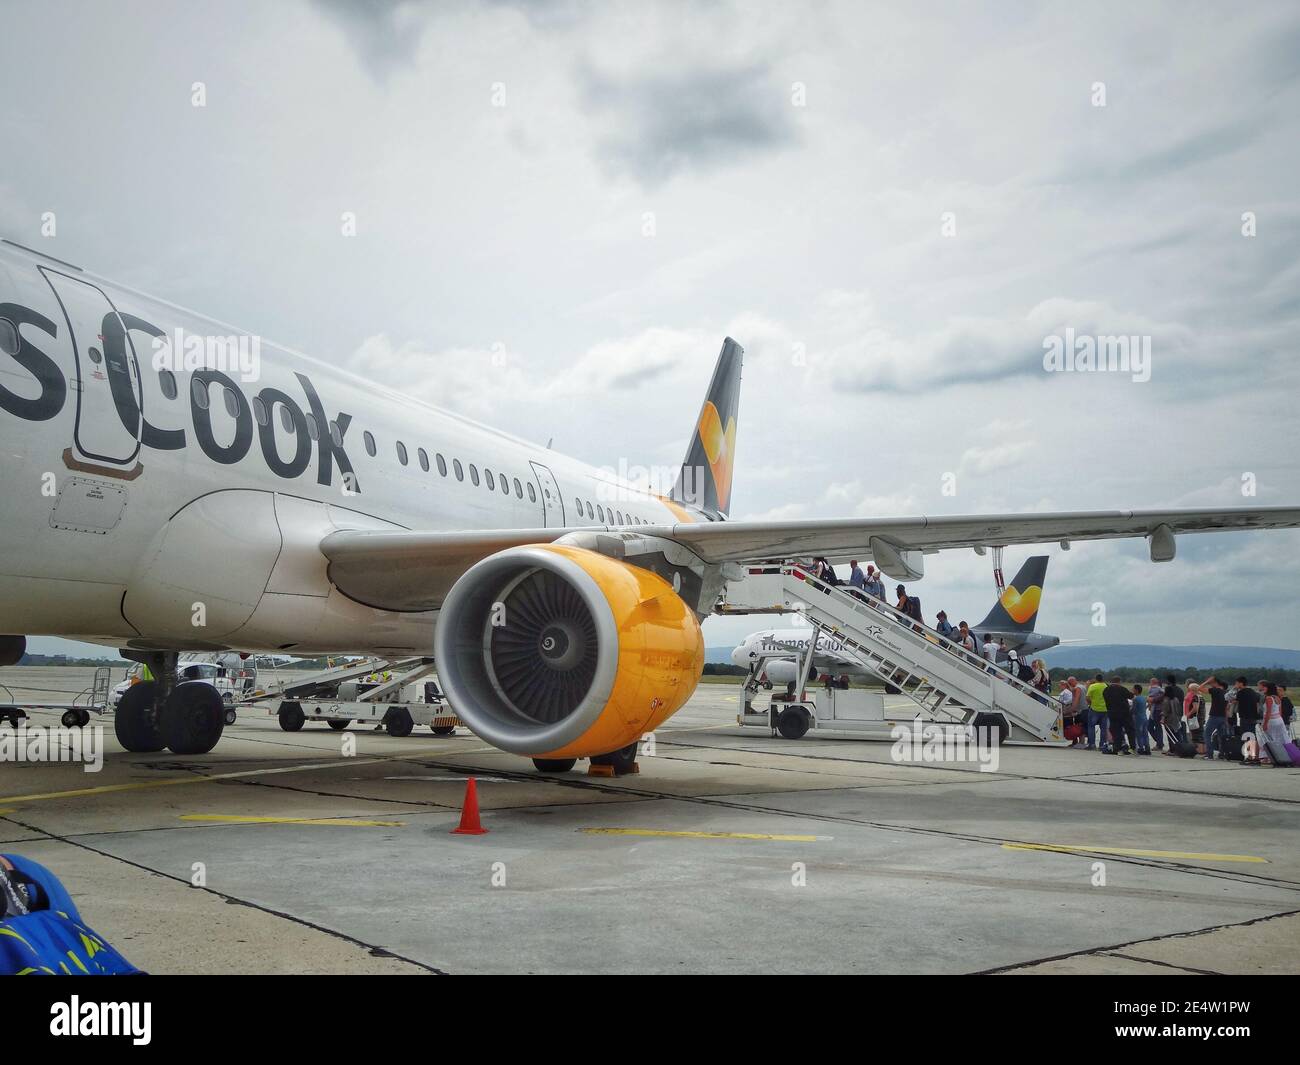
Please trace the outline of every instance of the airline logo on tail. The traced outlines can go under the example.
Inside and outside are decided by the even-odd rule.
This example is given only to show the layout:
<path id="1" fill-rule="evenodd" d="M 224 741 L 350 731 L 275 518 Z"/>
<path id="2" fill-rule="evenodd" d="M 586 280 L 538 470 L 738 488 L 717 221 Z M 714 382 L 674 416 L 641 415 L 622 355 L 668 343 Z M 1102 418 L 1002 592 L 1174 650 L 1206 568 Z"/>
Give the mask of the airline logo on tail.
<path id="1" fill-rule="evenodd" d="M 728 508 L 735 454 L 736 424 L 734 416 L 728 419 L 725 430 L 717 408 L 712 401 L 706 401 L 701 412 L 698 425 L 698 434 L 710 467 L 720 509 L 724 511 Z"/>
<path id="2" fill-rule="evenodd" d="M 1013 584 L 1004 590 L 1000 600 L 1002 606 L 1010 617 L 1018 624 L 1023 624 L 1029 621 L 1038 612 L 1042 589 L 1039 585 L 1032 586 L 1022 593 Z"/>

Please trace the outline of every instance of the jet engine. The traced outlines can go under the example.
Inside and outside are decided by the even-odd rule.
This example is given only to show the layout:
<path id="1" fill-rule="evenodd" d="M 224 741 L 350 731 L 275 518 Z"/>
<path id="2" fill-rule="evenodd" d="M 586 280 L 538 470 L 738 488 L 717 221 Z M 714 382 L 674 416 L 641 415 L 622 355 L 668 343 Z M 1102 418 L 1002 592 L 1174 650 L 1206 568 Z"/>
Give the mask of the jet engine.
<path id="1" fill-rule="evenodd" d="M 552 544 L 511 548 L 486 558 L 465 572 L 450 590 L 441 609 L 434 641 L 438 675 L 452 708 L 477 735 L 506 752 L 546 759 L 590 757 L 626 749 L 677 711 L 696 689 L 706 653 L 697 616 L 667 581 L 650 571 L 584 548 Z"/>

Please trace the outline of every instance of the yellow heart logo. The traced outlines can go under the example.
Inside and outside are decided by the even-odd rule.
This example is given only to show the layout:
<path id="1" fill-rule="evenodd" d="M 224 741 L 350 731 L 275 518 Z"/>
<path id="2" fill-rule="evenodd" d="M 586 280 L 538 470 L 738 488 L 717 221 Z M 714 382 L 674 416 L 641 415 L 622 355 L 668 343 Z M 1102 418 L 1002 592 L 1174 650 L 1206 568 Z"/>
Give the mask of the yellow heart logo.
<path id="1" fill-rule="evenodd" d="M 1036 585 L 1026 590 L 1023 594 L 1017 591 L 1013 585 L 1006 588 L 1000 600 L 1003 607 L 1011 618 L 1019 624 L 1027 622 L 1038 611 L 1041 595 L 1041 587 Z"/>
<path id="2" fill-rule="evenodd" d="M 698 433 L 711 469 L 720 509 L 727 510 L 732 477 L 735 450 L 736 426 L 734 417 L 730 420 L 724 432 L 718 410 L 711 401 L 705 403 L 699 420 Z"/>

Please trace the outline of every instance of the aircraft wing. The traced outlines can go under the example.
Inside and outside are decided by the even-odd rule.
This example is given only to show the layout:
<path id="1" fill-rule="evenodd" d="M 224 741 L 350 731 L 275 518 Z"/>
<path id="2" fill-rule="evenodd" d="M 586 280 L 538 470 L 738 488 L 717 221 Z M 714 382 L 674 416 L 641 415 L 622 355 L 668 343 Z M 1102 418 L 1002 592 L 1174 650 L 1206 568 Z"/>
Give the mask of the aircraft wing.
<path id="1" fill-rule="evenodd" d="M 1076 512 L 864 519 L 856 518 L 779 521 L 725 521 L 622 528 L 617 532 L 675 540 L 709 563 L 753 563 L 771 560 L 823 556 L 833 561 L 854 557 L 872 558 L 891 576 L 908 565 L 908 552 L 1063 541 L 1151 537 L 1153 559 L 1173 558 L 1173 536 L 1184 533 L 1300 527 L 1300 507 L 1273 507 Z M 599 534 L 616 530 L 588 527 L 452 532 L 345 530 L 329 534 L 320 543 L 332 582 L 351 599 L 382 609 L 407 611 L 435 609 L 460 574 L 479 560 L 508 547 L 551 542 L 571 533 Z"/>

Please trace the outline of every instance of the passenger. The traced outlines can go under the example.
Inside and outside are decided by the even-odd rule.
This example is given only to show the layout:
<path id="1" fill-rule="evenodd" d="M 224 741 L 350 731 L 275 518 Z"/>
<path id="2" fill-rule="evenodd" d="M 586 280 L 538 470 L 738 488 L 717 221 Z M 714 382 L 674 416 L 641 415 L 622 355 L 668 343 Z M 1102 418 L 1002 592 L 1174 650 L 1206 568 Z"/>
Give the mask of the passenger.
<path id="1" fill-rule="evenodd" d="M 1129 754 L 1137 747 L 1133 719 L 1130 712 L 1130 705 L 1132 694 L 1117 676 L 1113 676 L 1103 691 L 1103 700 L 1109 722 L 1111 741 L 1111 754 Z"/>
<path id="2" fill-rule="evenodd" d="M 936 630 L 939 634 L 947 639 L 953 639 L 955 635 L 956 631 L 955 627 L 949 622 L 945 611 L 941 610 L 937 615 Z"/>
<path id="3" fill-rule="evenodd" d="M 1058 696 L 1061 706 L 1063 729 L 1063 736 L 1070 740 L 1070 746 L 1075 747 L 1084 740 L 1084 728 L 1079 719 L 1079 709 L 1077 703 L 1077 688 L 1070 685 L 1073 678 L 1061 681 L 1061 689 Z"/>
<path id="4" fill-rule="evenodd" d="M 1088 750 L 1100 749 L 1104 753 L 1110 753 L 1109 732 L 1109 724 L 1104 694 L 1106 685 L 1103 675 L 1098 673 L 1086 691 L 1089 713 L 1087 726 Z M 1094 746 L 1094 732 L 1098 734 Z"/>
<path id="5" fill-rule="evenodd" d="M 1250 688 L 1244 676 L 1239 676 L 1234 682 L 1236 693 L 1235 707 L 1236 717 L 1236 730 L 1242 740 L 1255 733 L 1260 720 L 1259 707 L 1259 697 L 1256 691 Z"/>
<path id="6" fill-rule="evenodd" d="M 1005 661 L 1004 668 L 1019 679 L 1021 662 L 1018 652 L 1015 648 L 1009 648 L 1004 638 L 1000 643 L 1000 650 L 1005 652 L 1004 659 Z"/>
<path id="7" fill-rule="evenodd" d="M 1225 742 L 1231 737 L 1227 719 L 1227 706 L 1223 683 L 1215 676 L 1210 676 L 1206 682 L 1210 704 L 1205 728 L 1203 732 L 1204 756 L 1207 760 L 1213 760 L 1220 742 Z"/>
<path id="8" fill-rule="evenodd" d="M 1141 684 L 1137 683 L 1132 686 L 1131 708 L 1133 717 L 1133 728 L 1136 745 L 1137 753 L 1141 755 L 1150 755 L 1150 736 L 1147 709 L 1147 698 L 1144 694 Z"/>
<path id="9" fill-rule="evenodd" d="M 1032 664 L 1033 674 L 1030 682 L 1034 688 L 1045 695 L 1050 695 L 1050 672 L 1042 659 L 1035 659 Z"/>
<path id="10" fill-rule="evenodd" d="M 1164 726 L 1177 742 L 1185 741 L 1188 737 L 1183 715 L 1183 708 L 1185 693 L 1178 685 L 1174 674 L 1167 674 L 1164 687 L 1163 716 Z M 1176 754 L 1172 746 L 1165 753 L 1172 756 Z"/>
<path id="11" fill-rule="evenodd" d="M 849 564 L 849 592 L 859 599 L 866 595 L 867 578 L 858 565 L 858 560 L 854 559 Z"/>
<path id="12" fill-rule="evenodd" d="M 981 653 L 979 646 L 979 642 L 975 634 L 971 631 L 967 622 L 963 620 L 959 624 L 959 630 L 957 636 L 957 640 L 961 647 L 971 654 L 980 657 Z"/>
<path id="13" fill-rule="evenodd" d="M 886 590 L 879 571 L 875 571 L 874 565 L 868 564 L 864 588 L 867 593 L 882 602 L 886 601 Z"/>
<path id="14" fill-rule="evenodd" d="M 1200 683 L 1189 680 L 1183 706 L 1183 717 L 1188 733 L 1189 740 L 1195 745 L 1201 746 L 1203 742 L 1203 719 L 1202 698 L 1200 692 Z M 1199 753 L 1204 753 L 1203 747 Z"/>
<path id="15" fill-rule="evenodd" d="M 993 672 L 996 666 L 998 647 L 994 642 L 991 634 L 986 634 L 981 649 L 987 664 L 987 668 L 989 672 Z"/>
<path id="16" fill-rule="evenodd" d="M 1266 740 L 1284 750 L 1291 741 L 1289 731 L 1282 718 L 1281 699 L 1278 687 L 1274 682 L 1260 681 L 1259 685 L 1264 707 L 1259 728 L 1261 762 L 1271 763 L 1273 759 Z"/>
<path id="17" fill-rule="evenodd" d="M 908 595 L 904 585 L 900 583 L 896 589 L 899 598 L 895 608 L 916 622 L 913 626 L 914 631 L 922 632 L 923 623 L 920 601 L 917 597 Z"/>
<path id="18" fill-rule="evenodd" d="M 1148 681 L 1147 698 L 1148 720 L 1148 730 L 1157 750 L 1164 750 L 1164 735 L 1163 714 L 1165 697 L 1163 687 L 1155 676 Z"/>
<path id="19" fill-rule="evenodd" d="M 1289 698 L 1286 686 L 1278 684 L 1278 692 L 1281 702 L 1281 711 L 1284 722 L 1288 728 L 1289 733 L 1291 731 L 1294 719 L 1294 706 L 1292 700 Z"/>

